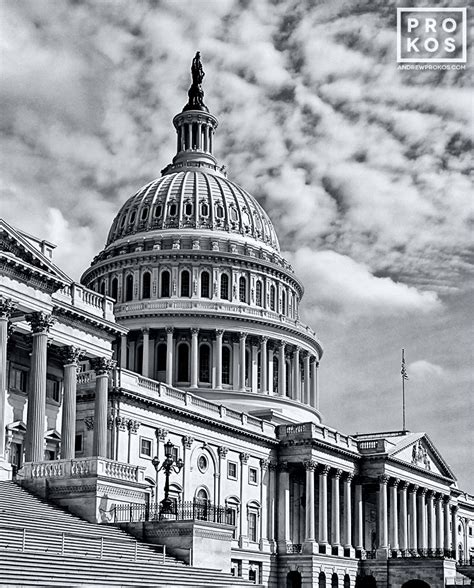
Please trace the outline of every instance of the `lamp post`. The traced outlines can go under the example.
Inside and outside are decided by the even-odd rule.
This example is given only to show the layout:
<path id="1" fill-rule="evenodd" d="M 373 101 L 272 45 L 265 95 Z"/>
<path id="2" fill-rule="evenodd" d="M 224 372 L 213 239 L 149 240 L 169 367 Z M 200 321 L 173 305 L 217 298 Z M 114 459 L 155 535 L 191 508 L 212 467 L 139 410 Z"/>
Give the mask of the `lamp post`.
<path id="1" fill-rule="evenodd" d="M 160 460 L 159 461 L 158 456 L 154 456 L 151 462 L 155 470 L 155 518 L 159 517 L 158 516 L 158 476 Z"/>
<path id="2" fill-rule="evenodd" d="M 162 509 L 162 514 L 170 514 L 173 510 L 173 502 L 169 497 L 169 480 L 171 472 L 179 473 L 183 467 L 184 464 L 181 458 L 175 462 L 173 456 L 174 444 L 169 441 L 164 445 L 165 460 L 157 472 L 163 470 L 165 474 L 164 499 L 160 502 Z"/>

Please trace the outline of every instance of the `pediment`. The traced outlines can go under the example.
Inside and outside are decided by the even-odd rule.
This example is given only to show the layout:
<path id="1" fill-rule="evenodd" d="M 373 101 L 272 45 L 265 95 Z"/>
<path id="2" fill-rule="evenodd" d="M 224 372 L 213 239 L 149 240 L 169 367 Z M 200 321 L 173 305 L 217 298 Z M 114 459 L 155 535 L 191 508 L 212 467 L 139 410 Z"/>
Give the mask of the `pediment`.
<path id="1" fill-rule="evenodd" d="M 53 281 L 57 284 L 57 288 L 72 283 L 71 279 L 52 262 L 52 260 L 43 253 L 34 244 L 35 240 L 10 226 L 4 219 L 0 219 L 0 255 L 5 263 L 19 267 L 23 272 L 36 274 L 41 278 L 49 282 Z"/>
<path id="2" fill-rule="evenodd" d="M 429 438 L 425 433 L 409 434 L 403 441 L 399 443 L 389 452 L 389 456 L 398 460 L 405 462 L 414 467 L 431 472 L 438 475 L 455 479 L 455 477 L 449 466 L 437 450 Z"/>

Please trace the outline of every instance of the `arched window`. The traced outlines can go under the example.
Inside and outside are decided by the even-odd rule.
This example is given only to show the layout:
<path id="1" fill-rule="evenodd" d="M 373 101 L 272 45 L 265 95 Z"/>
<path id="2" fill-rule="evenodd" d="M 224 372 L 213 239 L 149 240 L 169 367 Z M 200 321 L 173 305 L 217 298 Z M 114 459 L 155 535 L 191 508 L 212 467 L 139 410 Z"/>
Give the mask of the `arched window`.
<path id="1" fill-rule="evenodd" d="M 282 290 L 282 297 L 281 299 L 282 303 L 282 307 L 281 312 L 284 316 L 285 315 L 287 314 L 286 307 L 286 294 L 285 290 Z"/>
<path id="2" fill-rule="evenodd" d="M 129 224 L 133 224 L 135 222 L 136 216 L 136 211 L 132 211 L 129 218 Z"/>
<path id="3" fill-rule="evenodd" d="M 105 283 L 106 282 L 102 281 L 100 287 L 100 293 L 103 295 L 105 295 Z"/>
<path id="4" fill-rule="evenodd" d="M 142 298 L 145 299 L 149 299 L 151 294 L 151 275 L 148 271 L 143 274 L 142 281 Z"/>
<path id="5" fill-rule="evenodd" d="M 157 345 L 156 367 L 157 372 L 165 372 L 166 370 L 167 345 L 165 343 L 161 343 Z"/>
<path id="6" fill-rule="evenodd" d="M 262 283 L 259 279 L 256 284 L 256 305 L 260 307 L 262 306 Z"/>
<path id="7" fill-rule="evenodd" d="M 338 575 L 335 573 L 333 573 L 331 577 L 331 588 L 338 588 L 339 584 L 338 579 Z"/>
<path id="8" fill-rule="evenodd" d="M 275 286 L 273 285 L 271 285 L 270 290 L 270 310 L 275 311 L 276 299 L 276 293 Z"/>
<path id="9" fill-rule="evenodd" d="M 193 211 L 193 206 L 191 202 L 187 202 L 185 205 L 185 215 L 187 216 L 191 216 Z"/>
<path id="10" fill-rule="evenodd" d="M 229 347 L 223 345 L 222 352 L 222 384 L 230 384 L 231 364 L 231 351 Z"/>
<path id="11" fill-rule="evenodd" d="M 133 279 L 133 275 L 129 274 L 126 278 L 126 291 L 125 300 L 130 302 L 133 298 L 133 285 L 134 280 Z"/>
<path id="12" fill-rule="evenodd" d="M 240 302 L 247 302 L 247 282 L 245 277 L 240 277 L 239 282 L 239 298 Z"/>
<path id="13" fill-rule="evenodd" d="M 246 349 L 245 354 L 245 384 L 246 386 L 250 386 L 250 353 L 248 349 Z"/>
<path id="14" fill-rule="evenodd" d="M 345 574 L 344 579 L 344 588 L 350 588 L 350 576 L 347 574 Z"/>
<path id="15" fill-rule="evenodd" d="M 201 212 L 202 216 L 207 217 L 209 214 L 209 208 L 208 204 L 204 203 L 202 203 L 201 206 Z"/>
<path id="16" fill-rule="evenodd" d="M 188 344 L 183 342 L 178 345 L 177 362 L 177 382 L 189 382 L 189 349 Z"/>
<path id="17" fill-rule="evenodd" d="M 135 357 L 135 372 L 141 374 L 142 374 L 143 362 L 143 347 L 140 343 L 137 348 L 136 350 Z"/>
<path id="18" fill-rule="evenodd" d="M 149 209 L 150 208 L 146 207 L 142 210 L 141 215 L 141 220 L 144 221 L 147 219 L 149 211 Z"/>
<path id="19" fill-rule="evenodd" d="M 210 346 L 206 344 L 202 344 L 199 349 L 200 353 L 199 358 L 199 378 L 200 382 L 206 383 L 210 383 Z"/>
<path id="20" fill-rule="evenodd" d="M 161 217 L 163 208 L 161 204 L 159 204 L 155 207 L 154 212 L 154 216 L 155 218 L 159 218 Z"/>
<path id="21" fill-rule="evenodd" d="M 181 273 L 181 296 L 184 297 L 189 297 L 190 295 L 190 272 L 187 270 L 183 270 Z"/>
<path id="22" fill-rule="evenodd" d="M 111 286 L 111 295 L 114 300 L 117 301 L 118 293 L 118 280 L 116 277 L 112 279 Z"/>
<path id="23" fill-rule="evenodd" d="M 176 216 L 177 212 L 177 207 L 176 203 L 171 203 L 169 209 L 169 215 L 172 217 Z"/>
<path id="24" fill-rule="evenodd" d="M 216 214 L 217 218 L 223 218 L 224 216 L 224 209 L 222 205 L 221 204 L 217 204 L 216 207 Z"/>
<path id="25" fill-rule="evenodd" d="M 204 270 L 201 274 L 201 297 L 204 298 L 209 298 L 210 296 L 210 277 L 209 272 L 205 271 Z"/>
<path id="26" fill-rule="evenodd" d="M 196 512 L 196 518 L 202 520 L 207 520 L 208 516 L 209 499 L 209 495 L 205 489 L 200 489 L 196 494 L 195 501 L 196 509 L 195 514 Z"/>
<path id="27" fill-rule="evenodd" d="M 229 277 L 227 274 L 223 273 L 221 276 L 220 289 L 220 295 L 221 299 L 228 300 L 229 298 Z"/>
<path id="28" fill-rule="evenodd" d="M 326 588 L 326 576 L 324 572 L 320 572 L 319 575 L 318 584 L 319 588 Z"/>
<path id="29" fill-rule="evenodd" d="M 161 272 L 161 297 L 169 297 L 170 295 L 170 272 L 167 270 L 165 270 Z"/>

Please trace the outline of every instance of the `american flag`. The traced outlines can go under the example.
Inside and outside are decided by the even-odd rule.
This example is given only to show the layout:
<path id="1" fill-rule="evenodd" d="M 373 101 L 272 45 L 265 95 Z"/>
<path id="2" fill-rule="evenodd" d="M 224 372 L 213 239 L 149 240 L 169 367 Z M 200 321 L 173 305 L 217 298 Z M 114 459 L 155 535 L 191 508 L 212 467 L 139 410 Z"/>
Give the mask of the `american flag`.
<path id="1" fill-rule="evenodd" d="M 409 379 L 407 374 L 405 362 L 404 349 L 402 349 L 402 358 L 401 369 L 401 373 L 403 380 L 407 380 Z"/>

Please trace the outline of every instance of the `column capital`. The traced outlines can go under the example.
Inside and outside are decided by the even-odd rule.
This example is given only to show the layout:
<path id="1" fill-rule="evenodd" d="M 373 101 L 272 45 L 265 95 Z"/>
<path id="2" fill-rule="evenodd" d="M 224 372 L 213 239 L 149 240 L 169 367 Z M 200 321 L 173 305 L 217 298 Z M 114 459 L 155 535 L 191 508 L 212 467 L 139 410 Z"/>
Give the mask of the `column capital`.
<path id="1" fill-rule="evenodd" d="M 310 357 L 309 351 L 305 350 L 306 349 L 301 349 L 300 352 L 303 359 L 306 359 Z"/>
<path id="2" fill-rule="evenodd" d="M 343 470 L 341 469 L 334 469 L 333 477 L 336 479 L 340 479 L 343 473 Z"/>
<path id="3" fill-rule="evenodd" d="M 456 504 L 453 504 L 451 507 L 451 509 L 454 516 L 458 511 L 459 509 L 459 506 Z"/>
<path id="4" fill-rule="evenodd" d="M 49 332 L 50 328 L 55 322 L 55 318 L 50 314 L 43 312 L 34 312 L 26 315 L 25 318 L 28 323 L 30 323 L 32 332 L 34 334 L 46 334 Z"/>
<path id="5" fill-rule="evenodd" d="M 439 493 L 435 493 L 433 494 L 434 498 L 434 501 L 437 503 L 441 503 L 443 499 L 443 495 Z"/>
<path id="6" fill-rule="evenodd" d="M 270 462 L 268 459 L 262 459 L 264 458 L 260 459 L 260 467 L 262 471 L 266 471 L 268 469 Z"/>
<path id="7" fill-rule="evenodd" d="M 390 477 L 384 474 L 383 474 L 378 477 L 379 484 L 387 486 L 386 485 L 388 484 Z"/>
<path id="8" fill-rule="evenodd" d="M 225 459 L 229 451 L 227 447 L 223 446 L 219 446 L 218 449 L 218 455 L 221 459 Z"/>
<path id="9" fill-rule="evenodd" d="M 444 504 L 448 505 L 450 501 L 450 496 L 448 495 L 443 495 L 442 499 L 444 503 Z"/>
<path id="10" fill-rule="evenodd" d="M 130 433 L 135 434 L 137 433 L 140 426 L 140 422 L 136 420 L 132 419 L 129 419 L 127 423 L 127 427 L 130 432 Z"/>
<path id="11" fill-rule="evenodd" d="M 241 462 L 243 465 L 247 464 L 248 461 L 250 457 L 251 456 L 247 453 L 243 452 L 239 454 L 239 458 Z"/>
<path id="12" fill-rule="evenodd" d="M 397 488 L 401 481 L 399 478 L 390 478 L 390 486 Z"/>
<path id="13" fill-rule="evenodd" d="M 104 357 L 92 358 L 91 363 L 93 368 L 97 376 L 106 375 L 116 366 L 116 362 L 114 360 Z"/>
<path id="14" fill-rule="evenodd" d="M 197 336 L 199 332 L 199 328 L 193 327 L 192 329 L 191 327 L 191 332 L 192 336 Z"/>
<path id="15" fill-rule="evenodd" d="M 0 319 L 10 319 L 13 313 L 16 308 L 16 303 L 12 299 L 1 296 L 0 299 Z"/>
<path id="16" fill-rule="evenodd" d="M 157 428 L 155 431 L 155 436 L 158 442 L 159 441 L 165 441 L 165 440 L 169 433 L 167 429 L 161 428 Z"/>
<path id="17" fill-rule="evenodd" d="M 245 340 L 247 338 L 248 334 L 249 333 L 245 332 L 241 331 L 243 332 L 239 332 L 239 339 L 241 340 Z"/>
<path id="18" fill-rule="evenodd" d="M 267 343 L 269 339 L 269 337 L 265 335 L 263 335 L 259 337 L 261 343 Z"/>
<path id="19" fill-rule="evenodd" d="M 353 472 L 344 472 L 345 480 L 347 482 L 350 484 L 354 479 L 355 475 Z"/>
<path id="20" fill-rule="evenodd" d="M 406 481 L 402 481 L 400 485 L 401 490 L 406 491 L 407 491 L 408 487 L 409 487 L 409 483 Z"/>
<path id="21" fill-rule="evenodd" d="M 303 463 L 304 467 L 306 471 L 314 471 L 316 470 L 318 466 L 318 462 L 314 460 L 305 460 Z"/>
<path id="22" fill-rule="evenodd" d="M 280 472 L 288 472 L 289 470 L 288 462 L 279 462 L 278 464 L 277 462 L 276 469 Z"/>
<path id="23" fill-rule="evenodd" d="M 63 366 L 72 365 L 77 367 L 79 359 L 85 354 L 84 350 L 73 346 L 67 346 L 60 348 L 59 353 L 61 361 Z"/>
<path id="24" fill-rule="evenodd" d="M 216 337 L 221 337 L 223 336 L 224 330 L 222 329 L 216 329 L 215 331 Z"/>
<path id="25" fill-rule="evenodd" d="M 150 330 L 150 328 L 148 327 L 142 327 L 141 330 L 142 334 L 149 334 Z"/>
<path id="26" fill-rule="evenodd" d="M 165 329 L 167 334 L 173 334 L 174 330 L 174 327 L 172 326 L 167 326 Z"/>
<path id="27" fill-rule="evenodd" d="M 269 464 L 269 469 L 272 471 L 276 471 L 278 467 L 278 466 L 277 462 L 273 461 L 270 461 Z"/>
<path id="28" fill-rule="evenodd" d="M 410 484 L 409 492 L 415 494 L 417 493 L 419 489 L 419 485 L 413 484 L 411 486 Z"/>
<path id="29" fill-rule="evenodd" d="M 287 342 L 279 340 L 281 341 L 278 341 L 278 345 L 281 351 L 282 348 L 284 352 L 286 344 L 286 343 Z"/>
<path id="30" fill-rule="evenodd" d="M 321 464 L 319 471 L 319 475 L 327 476 L 331 468 L 327 465 Z"/>
<path id="31" fill-rule="evenodd" d="M 419 494 L 419 495 L 424 497 L 424 495 L 425 497 L 428 491 L 427 488 L 421 488 Z"/>
<path id="32" fill-rule="evenodd" d="M 189 449 L 191 449 L 192 445 L 194 441 L 194 438 L 190 436 L 183 436 L 182 439 L 182 443 L 184 448 Z"/>

